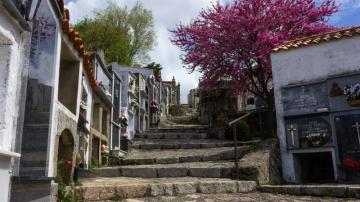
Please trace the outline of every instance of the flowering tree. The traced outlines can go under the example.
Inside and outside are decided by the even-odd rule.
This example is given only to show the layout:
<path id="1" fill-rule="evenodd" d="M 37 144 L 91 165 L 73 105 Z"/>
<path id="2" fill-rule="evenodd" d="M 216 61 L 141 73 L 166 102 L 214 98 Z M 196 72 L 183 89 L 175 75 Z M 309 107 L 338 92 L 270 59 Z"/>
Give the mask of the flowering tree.
<path id="1" fill-rule="evenodd" d="M 316 0 L 234 0 L 232 5 L 223 6 L 218 3 L 207 9 L 202 11 L 197 18 L 192 21 L 189 25 L 179 25 L 173 30 L 171 39 L 173 44 L 179 46 L 184 53 L 182 57 L 183 62 L 190 71 L 198 71 L 202 73 L 202 84 L 208 89 L 220 87 L 224 81 L 232 83 L 233 92 L 241 93 L 250 92 L 264 99 L 271 111 L 273 106 L 272 77 L 270 57 L 271 50 L 285 41 L 290 40 L 323 32 L 333 30 L 336 28 L 326 24 L 329 16 L 338 11 L 338 7 L 335 3 L 335 0 L 325 0 L 320 4 L 316 3 Z"/>
<path id="2" fill-rule="evenodd" d="M 235 0 L 233 4 L 225 6 L 220 5 L 219 3 L 206 10 L 202 11 L 199 16 L 188 25 L 178 25 L 176 29 L 172 30 L 172 43 L 180 47 L 183 52 L 182 59 L 187 68 L 192 71 L 196 70 L 202 73 L 203 77 L 203 83 L 207 89 L 215 87 L 224 80 L 231 81 L 235 87 L 236 92 L 242 93 L 247 92 L 251 92 L 267 101 L 272 106 L 273 96 L 271 92 L 272 86 L 271 80 L 272 76 L 270 58 L 270 54 L 273 48 L 279 45 L 284 41 L 332 30 L 336 28 L 326 24 L 329 16 L 338 11 L 338 6 L 335 5 L 335 0 L 324 0 L 321 4 L 317 4 L 315 0 Z"/>

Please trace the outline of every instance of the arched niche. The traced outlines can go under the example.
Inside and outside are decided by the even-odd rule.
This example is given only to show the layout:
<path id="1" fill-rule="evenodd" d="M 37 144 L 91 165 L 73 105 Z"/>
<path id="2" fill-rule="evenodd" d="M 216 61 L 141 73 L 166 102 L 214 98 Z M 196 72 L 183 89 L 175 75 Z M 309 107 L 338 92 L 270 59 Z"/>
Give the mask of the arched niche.
<path id="1" fill-rule="evenodd" d="M 57 177 L 67 184 L 71 182 L 72 180 L 73 170 L 74 164 L 73 159 L 74 161 L 74 147 L 75 149 L 74 139 L 72 134 L 70 130 L 66 129 L 60 134 L 58 141 L 57 163 Z"/>

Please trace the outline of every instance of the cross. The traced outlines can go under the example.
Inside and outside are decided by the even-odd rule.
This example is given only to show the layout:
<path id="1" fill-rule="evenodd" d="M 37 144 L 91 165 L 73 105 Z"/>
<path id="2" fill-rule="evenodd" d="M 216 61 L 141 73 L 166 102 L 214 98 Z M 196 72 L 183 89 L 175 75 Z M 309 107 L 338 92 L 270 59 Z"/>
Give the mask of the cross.
<path id="1" fill-rule="evenodd" d="M 360 126 L 359 122 L 356 122 L 355 125 L 351 126 L 355 128 L 356 128 L 357 132 L 358 139 L 359 145 L 360 143 Z"/>
<path id="2" fill-rule="evenodd" d="M 294 132 L 298 129 L 294 128 L 295 127 L 291 124 L 289 129 L 287 130 L 291 133 L 292 143 L 293 148 L 295 145 L 295 143 Z M 360 128 L 360 125 L 359 126 Z"/>

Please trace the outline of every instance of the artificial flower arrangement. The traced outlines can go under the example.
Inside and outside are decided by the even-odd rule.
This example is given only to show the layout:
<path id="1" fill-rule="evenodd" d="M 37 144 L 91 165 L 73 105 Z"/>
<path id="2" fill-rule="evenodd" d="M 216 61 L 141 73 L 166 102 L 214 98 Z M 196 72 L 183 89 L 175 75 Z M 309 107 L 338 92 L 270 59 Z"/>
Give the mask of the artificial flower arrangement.
<path id="1" fill-rule="evenodd" d="M 156 101 L 152 101 L 150 107 L 151 114 L 152 113 L 158 113 L 156 112 L 160 111 L 160 107 L 158 103 Z"/>
<path id="2" fill-rule="evenodd" d="M 101 146 L 101 154 L 105 155 L 108 154 L 109 154 L 110 150 L 109 152 L 109 147 L 107 145 L 103 144 Z"/>
<path id="3" fill-rule="evenodd" d="M 113 95 L 108 91 L 106 90 L 105 92 L 106 96 L 112 97 L 111 96 Z"/>
<path id="4" fill-rule="evenodd" d="M 344 93 L 346 101 L 351 105 L 360 105 L 360 84 L 358 83 L 356 84 L 351 86 L 347 85 L 344 88 Z"/>
<path id="5" fill-rule="evenodd" d="M 325 133 L 312 133 L 305 136 L 305 137 L 309 144 L 313 146 L 319 146 L 323 145 L 327 143 L 330 137 L 329 134 Z"/>
<path id="6" fill-rule="evenodd" d="M 126 117 L 125 116 L 121 116 L 119 122 L 120 122 L 121 130 L 121 136 L 126 137 L 127 137 L 127 131 L 128 121 Z"/>
<path id="7" fill-rule="evenodd" d="M 86 110 L 87 110 L 87 106 L 88 107 L 86 102 L 85 101 L 81 101 L 80 105 L 81 109 Z"/>

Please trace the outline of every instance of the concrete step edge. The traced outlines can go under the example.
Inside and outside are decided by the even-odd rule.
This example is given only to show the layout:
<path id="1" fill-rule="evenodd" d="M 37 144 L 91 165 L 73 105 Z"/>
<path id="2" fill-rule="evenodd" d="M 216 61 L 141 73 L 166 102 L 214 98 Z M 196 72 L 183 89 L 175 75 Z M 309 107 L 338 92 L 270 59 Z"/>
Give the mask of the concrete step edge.
<path id="1" fill-rule="evenodd" d="M 102 169 L 97 169 L 90 172 L 82 173 L 79 175 L 83 178 L 110 177 L 116 177 L 157 178 L 168 178 L 185 177 L 208 178 L 224 178 L 231 179 L 235 178 L 236 174 L 235 169 L 233 164 L 229 165 L 219 165 L 215 167 L 204 167 L 193 165 L 175 167 L 177 166 L 167 167 L 163 167 L 159 166 L 155 167 L 137 166 L 129 166 L 117 167 Z M 257 180 L 259 174 L 258 172 L 258 168 L 251 166 L 243 166 L 239 168 L 240 180 Z"/>
<path id="2" fill-rule="evenodd" d="M 238 181 L 214 179 L 215 180 L 209 180 L 194 182 L 177 182 L 175 181 L 171 183 L 150 183 L 126 185 L 115 185 L 93 186 L 87 186 L 75 187 L 74 191 L 77 198 L 81 201 L 113 200 L 117 200 L 121 201 L 122 199 L 131 198 L 156 197 L 159 196 L 171 196 L 191 194 L 198 193 L 206 194 L 217 193 L 246 193 L 251 192 L 256 190 L 257 184 L 255 181 Z"/>
<path id="3" fill-rule="evenodd" d="M 227 147 L 231 147 L 235 146 L 233 142 L 225 142 L 221 143 L 217 142 L 211 143 L 212 142 L 196 143 L 175 143 L 177 142 L 171 143 L 160 143 L 162 142 L 156 143 L 137 143 L 136 141 L 130 146 L 135 149 L 146 150 L 153 150 L 158 149 L 162 150 L 171 149 L 206 149 L 210 148 Z M 257 144 L 254 142 L 240 142 L 239 141 L 238 146 L 254 146 Z"/>
<path id="4" fill-rule="evenodd" d="M 200 162 L 217 161 L 221 161 L 232 160 L 235 158 L 234 155 L 234 151 L 225 151 L 213 154 L 188 155 L 184 154 L 184 155 L 179 157 L 159 158 L 156 157 L 152 158 L 132 158 L 124 159 L 120 161 L 120 165 L 143 165 L 164 164 L 184 163 L 191 162 Z M 238 151 L 238 158 L 240 159 L 246 154 L 251 151 L 251 148 L 239 148 Z M 205 148 L 201 150 L 206 150 Z"/>

